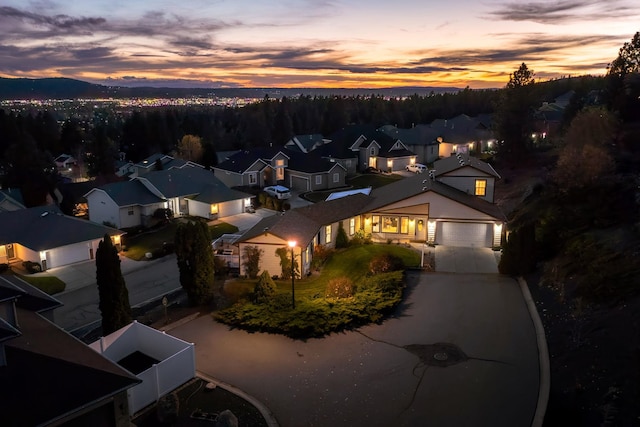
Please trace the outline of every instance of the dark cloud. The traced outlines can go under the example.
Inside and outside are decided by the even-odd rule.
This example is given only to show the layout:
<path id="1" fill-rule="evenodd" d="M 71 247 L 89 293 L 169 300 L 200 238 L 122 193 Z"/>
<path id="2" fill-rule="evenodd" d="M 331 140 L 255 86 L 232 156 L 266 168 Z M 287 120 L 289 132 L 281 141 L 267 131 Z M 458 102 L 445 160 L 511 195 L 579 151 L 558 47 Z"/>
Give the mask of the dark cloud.
<path id="1" fill-rule="evenodd" d="M 494 49 L 482 49 L 438 51 L 436 56 L 424 56 L 420 60 L 412 62 L 413 65 L 425 64 L 460 64 L 470 66 L 476 64 L 491 63 L 489 62 L 524 61 L 538 59 L 551 59 L 549 55 L 555 55 L 560 52 L 588 45 L 617 44 L 621 39 L 617 36 L 598 35 L 568 36 L 561 35 L 553 36 L 538 34 L 528 34 L 516 41 L 510 46 Z M 502 35 L 496 35 L 496 45 L 503 45 L 506 43 L 498 42 Z"/>
<path id="2" fill-rule="evenodd" d="M 553 2 L 513 2 L 500 4 L 498 9 L 488 14 L 487 19 L 495 19 L 511 21 L 529 21 L 548 24 L 559 24 L 572 21 L 597 20 L 628 17 L 631 11 L 635 12 L 636 8 L 632 8 L 617 0 L 562 0 Z"/>

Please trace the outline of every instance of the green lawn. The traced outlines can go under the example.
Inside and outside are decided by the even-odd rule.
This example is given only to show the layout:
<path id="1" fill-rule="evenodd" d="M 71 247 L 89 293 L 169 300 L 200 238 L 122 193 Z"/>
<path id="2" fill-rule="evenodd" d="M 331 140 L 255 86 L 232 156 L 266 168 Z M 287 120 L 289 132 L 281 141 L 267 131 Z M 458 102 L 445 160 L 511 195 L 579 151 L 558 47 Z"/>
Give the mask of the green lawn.
<path id="1" fill-rule="evenodd" d="M 18 274 L 17 276 L 31 285 L 36 287 L 49 295 L 53 295 L 64 291 L 66 284 L 61 280 L 57 277 L 49 276 L 30 276 L 22 275 Z"/>
<path id="2" fill-rule="evenodd" d="M 137 261 L 145 259 L 145 254 L 162 248 L 164 242 L 173 243 L 178 222 L 175 220 L 170 222 L 161 228 L 156 229 L 129 237 L 125 235 L 123 240 L 126 248 L 125 256 L 129 258 Z M 238 231 L 237 227 L 227 223 L 222 222 L 209 227 L 212 240 L 217 238 L 226 233 L 234 233 Z"/>
<path id="3" fill-rule="evenodd" d="M 213 314 L 215 318 L 225 323 L 247 329 L 280 333 L 297 338 L 305 338 L 324 335 L 351 326 L 379 321 L 402 300 L 402 272 L 394 272 L 369 275 L 369 262 L 376 255 L 386 253 L 392 254 L 402 259 L 406 268 L 418 267 L 420 263 L 420 254 L 402 245 L 361 245 L 335 252 L 319 274 L 295 280 L 296 309 L 291 308 L 291 280 L 276 280 L 277 292 L 269 304 L 254 304 L 248 301 L 258 279 L 238 279 L 226 285 L 227 298 L 239 302 L 229 308 Z M 352 297 L 340 299 L 326 298 L 325 294 L 330 281 L 337 278 L 348 278 L 354 285 L 356 289 Z M 276 275 L 281 272 L 269 272 Z"/>
<path id="4" fill-rule="evenodd" d="M 384 174 L 362 174 L 354 177 L 348 180 L 347 184 L 352 186 L 354 188 L 365 188 L 367 187 L 378 188 L 404 178 L 401 175 L 393 174 L 388 175 Z"/>

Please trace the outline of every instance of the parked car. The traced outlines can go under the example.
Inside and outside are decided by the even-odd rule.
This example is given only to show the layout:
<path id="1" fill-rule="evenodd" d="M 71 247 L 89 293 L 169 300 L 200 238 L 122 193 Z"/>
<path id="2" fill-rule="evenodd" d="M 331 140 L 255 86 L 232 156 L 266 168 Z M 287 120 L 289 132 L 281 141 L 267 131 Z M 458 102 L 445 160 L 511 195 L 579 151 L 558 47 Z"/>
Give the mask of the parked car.
<path id="1" fill-rule="evenodd" d="M 406 166 L 406 170 L 412 172 L 417 173 L 421 173 L 427 170 L 427 168 L 425 165 L 418 163 L 414 163 L 416 164 L 411 164 Z"/>
<path id="2" fill-rule="evenodd" d="M 264 188 L 264 191 L 271 196 L 276 198 L 279 199 L 289 199 L 291 196 L 290 190 L 286 187 L 280 185 L 277 185 L 273 186 L 269 186 Z"/>

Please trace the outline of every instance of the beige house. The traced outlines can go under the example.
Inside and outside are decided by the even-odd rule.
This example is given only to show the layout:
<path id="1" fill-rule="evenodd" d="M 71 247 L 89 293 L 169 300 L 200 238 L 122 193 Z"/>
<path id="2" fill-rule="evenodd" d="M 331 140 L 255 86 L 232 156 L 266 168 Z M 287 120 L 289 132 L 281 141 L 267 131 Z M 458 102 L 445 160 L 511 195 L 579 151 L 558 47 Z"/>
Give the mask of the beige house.
<path id="1" fill-rule="evenodd" d="M 456 156 L 436 163 L 442 172 L 419 174 L 373 190 L 370 195 L 349 193 L 344 197 L 319 203 L 264 219 L 246 233 L 239 241 L 241 260 L 241 273 L 245 274 L 243 265 L 244 247 L 250 244 L 264 250 L 259 270 L 267 270 L 274 275 L 280 275 L 280 258 L 275 255 L 276 248 L 288 247 L 288 242 L 295 242 L 295 256 L 302 260 L 302 274 L 308 273 L 314 249 L 318 245 L 333 247 L 340 222 L 349 238 L 361 231 L 370 235 L 375 242 L 420 242 L 452 246 L 481 247 L 501 247 L 505 216 L 493 202 L 494 181 L 500 177 L 490 165 L 473 158 L 466 158 L 462 163 Z"/>

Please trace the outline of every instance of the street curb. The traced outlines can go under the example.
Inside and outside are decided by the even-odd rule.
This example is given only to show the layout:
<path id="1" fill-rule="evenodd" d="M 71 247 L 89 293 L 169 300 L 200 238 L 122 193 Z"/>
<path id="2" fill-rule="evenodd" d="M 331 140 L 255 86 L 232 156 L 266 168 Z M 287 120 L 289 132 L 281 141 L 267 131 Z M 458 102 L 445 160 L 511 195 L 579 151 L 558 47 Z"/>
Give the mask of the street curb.
<path id="1" fill-rule="evenodd" d="M 178 320 L 170 324 L 164 326 L 158 329 L 158 330 L 166 332 L 183 325 L 199 317 L 201 313 L 192 313 L 194 314 L 189 315 Z"/>
<path id="2" fill-rule="evenodd" d="M 280 427 L 273 413 L 263 404 L 254 397 L 249 395 L 243 391 L 231 385 L 211 377 L 201 372 L 196 370 L 196 376 L 204 380 L 212 383 L 244 399 L 258 409 L 269 427 Z"/>
<path id="3" fill-rule="evenodd" d="M 520 286 L 524 298 L 531 316 L 536 334 L 539 358 L 540 374 L 540 381 L 538 397 L 536 408 L 531 427 L 542 427 L 549 399 L 550 389 L 550 365 L 548 348 L 543 325 L 536 307 L 530 292 L 526 281 L 522 277 L 518 277 L 517 280 Z"/>

